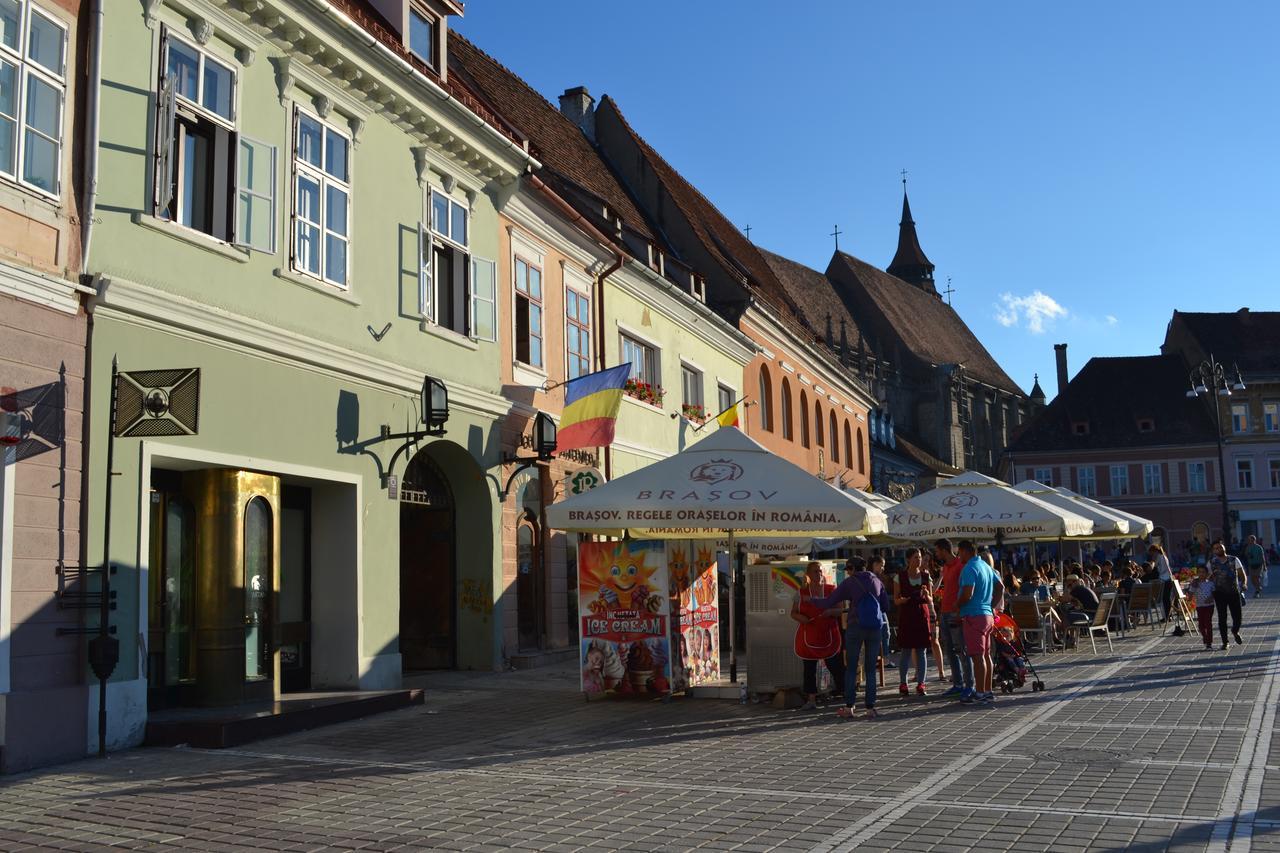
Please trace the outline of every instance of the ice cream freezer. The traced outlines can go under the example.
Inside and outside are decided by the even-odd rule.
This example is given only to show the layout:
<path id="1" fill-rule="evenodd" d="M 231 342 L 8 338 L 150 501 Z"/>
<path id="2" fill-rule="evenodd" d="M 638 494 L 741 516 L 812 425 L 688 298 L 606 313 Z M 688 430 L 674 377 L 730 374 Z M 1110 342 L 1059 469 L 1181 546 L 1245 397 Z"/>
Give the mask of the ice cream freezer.
<path id="1" fill-rule="evenodd" d="M 804 575 L 810 560 L 794 560 L 754 564 L 745 567 L 745 584 L 747 687 L 751 693 L 768 693 L 780 690 L 801 688 L 803 679 L 803 662 L 794 652 L 794 642 L 798 623 L 790 617 L 792 604 L 805 582 Z M 833 584 L 843 579 L 843 561 L 820 560 L 825 582 Z"/>

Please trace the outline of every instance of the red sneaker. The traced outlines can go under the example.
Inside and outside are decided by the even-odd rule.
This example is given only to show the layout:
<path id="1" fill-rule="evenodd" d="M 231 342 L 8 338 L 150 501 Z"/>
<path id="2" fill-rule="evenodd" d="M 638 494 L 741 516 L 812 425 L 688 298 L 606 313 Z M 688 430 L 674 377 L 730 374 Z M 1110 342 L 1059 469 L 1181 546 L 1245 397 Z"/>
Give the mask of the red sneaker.
<path id="1" fill-rule="evenodd" d="M 899 691 L 900 695 L 905 696 L 909 696 L 909 690 L 907 685 L 904 683 L 899 685 Z"/>
<path id="2" fill-rule="evenodd" d="M 921 683 L 916 685 L 916 694 L 922 696 L 927 695 L 927 689 L 925 684 Z"/>

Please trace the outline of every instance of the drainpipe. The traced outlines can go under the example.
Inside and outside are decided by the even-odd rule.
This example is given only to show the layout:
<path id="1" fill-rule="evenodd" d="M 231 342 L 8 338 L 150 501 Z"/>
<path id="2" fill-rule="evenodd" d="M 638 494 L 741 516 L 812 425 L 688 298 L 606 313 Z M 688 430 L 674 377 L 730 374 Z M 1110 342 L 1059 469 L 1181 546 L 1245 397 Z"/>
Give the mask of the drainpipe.
<path id="1" fill-rule="evenodd" d="M 572 223 L 584 231 L 604 246 L 612 250 L 615 256 L 614 262 L 596 277 L 595 297 L 597 306 L 597 365 L 599 369 L 604 369 L 605 320 L 604 287 L 606 279 L 625 264 L 626 253 L 618 243 L 606 235 L 535 175 L 527 174 L 523 178 Z M 611 480 L 611 448 L 605 447 L 604 452 L 604 473 L 607 482 Z"/>
<path id="2" fill-rule="evenodd" d="M 81 217 L 81 274 L 88 274 L 89 251 L 95 215 L 98 184 L 98 175 L 100 124 L 101 56 L 104 13 L 103 0 L 93 0 L 90 22 L 90 62 L 88 88 L 86 95 L 86 111 L 88 123 L 85 140 L 84 167 L 85 192 L 80 213 Z"/>

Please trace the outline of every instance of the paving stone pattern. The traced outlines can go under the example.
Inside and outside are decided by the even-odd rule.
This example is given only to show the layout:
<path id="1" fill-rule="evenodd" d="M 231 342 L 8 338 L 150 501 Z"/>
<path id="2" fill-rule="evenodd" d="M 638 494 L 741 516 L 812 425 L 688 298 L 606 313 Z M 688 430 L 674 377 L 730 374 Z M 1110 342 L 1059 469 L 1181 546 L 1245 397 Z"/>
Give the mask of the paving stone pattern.
<path id="1" fill-rule="evenodd" d="M 426 705 L 230 750 L 140 749 L 0 780 L 0 849 L 369 850 L 772 850 L 1091 850 L 1280 851 L 1280 753 L 1272 753 L 1272 736 L 1280 745 L 1280 602 L 1266 598 L 1248 603 L 1244 646 L 1206 652 L 1197 640 L 1138 629 L 1096 655 L 1087 649 L 1035 658 L 1049 691 L 1000 696 L 994 708 L 963 707 L 937 696 L 901 698 L 886 690 L 880 721 L 838 721 L 829 710 L 816 713 L 721 701 L 583 702 L 573 668 L 502 674 L 443 674 L 426 678 Z"/>

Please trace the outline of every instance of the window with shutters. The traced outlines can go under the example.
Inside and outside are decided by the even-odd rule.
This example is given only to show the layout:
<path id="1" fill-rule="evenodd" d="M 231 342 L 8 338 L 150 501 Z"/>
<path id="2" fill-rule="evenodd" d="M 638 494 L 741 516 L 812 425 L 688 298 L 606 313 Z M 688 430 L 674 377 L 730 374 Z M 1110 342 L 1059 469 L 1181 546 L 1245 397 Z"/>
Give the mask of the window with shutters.
<path id="1" fill-rule="evenodd" d="M 426 321 L 464 336 L 491 341 L 496 339 L 496 267 L 489 261 L 472 263 L 469 257 L 469 208 L 441 192 L 432 189 L 429 199 L 427 223 L 419 228 L 422 255 L 420 273 L 420 309 Z"/>
<path id="2" fill-rule="evenodd" d="M 45 195 L 58 197 L 61 187 L 61 161 L 66 88 L 67 28 L 36 4 L 19 0 L 0 0 L 0 175 Z"/>
<path id="3" fill-rule="evenodd" d="M 350 206 L 351 190 L 350 157 L 351 144 L 348 136 L 300 108 L 295 108 L 294 135 L 294 192 L 292 269 L 342 288 L 347 288 L 350 256 Z"/>
<path id="4" fill-rule="evenodd" d="M 237 184 L 236 71 L 228 64 L 166 31 L 162 51 L 158 102 L 154 215 L 226 242 L 235 242 Z M 271 190 L 261 183 L 257 187 L 264 195 Z"/>

